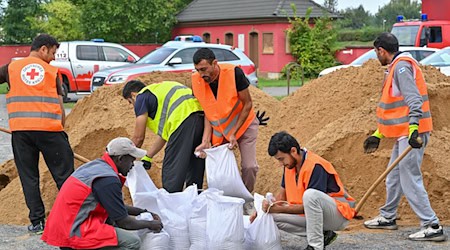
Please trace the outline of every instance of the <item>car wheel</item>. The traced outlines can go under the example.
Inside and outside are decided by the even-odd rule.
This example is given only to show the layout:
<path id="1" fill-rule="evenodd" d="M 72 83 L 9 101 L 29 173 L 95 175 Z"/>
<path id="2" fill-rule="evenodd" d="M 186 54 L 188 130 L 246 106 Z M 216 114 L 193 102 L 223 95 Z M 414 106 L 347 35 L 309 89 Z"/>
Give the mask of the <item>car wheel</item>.
<path id="1" fill-rule="evenodd" d="M 62 84 L 63 90 L 63 102 L 66 103 L 70 101 L 70 98 L 68 97 L 69 89 L 66 83 L 64 83 Z"/>

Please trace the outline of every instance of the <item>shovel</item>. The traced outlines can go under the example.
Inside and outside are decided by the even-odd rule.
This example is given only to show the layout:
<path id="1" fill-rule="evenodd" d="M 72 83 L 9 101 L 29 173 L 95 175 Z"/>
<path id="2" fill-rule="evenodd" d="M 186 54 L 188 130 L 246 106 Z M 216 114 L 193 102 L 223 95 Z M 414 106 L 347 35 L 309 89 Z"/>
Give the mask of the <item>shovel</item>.
<path id="1" fill-rule="evenodd" d="M 383 179 L 389 174 L 392 169 L 396 167 L 401 160 L 412 150 L 412 146 L 408 146 L 402 153 L 401 155 L 397 157 L 397 158 L 378 178 L 366 192 L 360 201 L 357 205 L 355 209 L 357 214 L 368 198 Z M 420 144 L 422 144 L 422 140 L 420 137 L 417 139 Z M 360 216 L 355 216 L 356 219 Z"/>
<path id="2" fill-rule="evenodd" d="M 88 163 L 89 161 L 88 159 L 82 156 L 75 153 L 74 154 L 74 158 L 84 163 Z M 0 127 L 0 131 L 10 134 L 11 134 L 11 131 L 7 129 Z"/>

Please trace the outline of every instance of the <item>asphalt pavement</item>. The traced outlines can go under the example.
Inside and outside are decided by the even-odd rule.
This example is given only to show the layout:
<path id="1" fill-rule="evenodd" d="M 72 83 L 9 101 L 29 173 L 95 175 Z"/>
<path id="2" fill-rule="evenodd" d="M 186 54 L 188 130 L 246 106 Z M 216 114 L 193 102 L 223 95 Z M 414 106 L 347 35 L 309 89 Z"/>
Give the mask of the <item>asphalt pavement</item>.
<path id="1" fill-rule="evenodd" d="M 450 249 L 450 241 L 440 243 L 411 241 L 406 238 L 408 234 L 415 232 L 416 228 L 401 228 L 397 231 L 389 231 L 375 230 L 372 232 L 354 232 L 350 233 L 346 232 L 338 232 L 339 236 L 331 245 L 327 246 L 327 250 L 361 249 L 380 250 L 390 250 L 394 249 L 417 250 L 421 249 L 432 250 L 446 250 Z M 0 250 L 53 250 L 58 248 L 47 245 L 40 240 L 40 236 L 33 235 L 29 235 L 25 226 L 0 225 Z M 283 250 L 295 250 L 304 249 L 307 244 L 305 237 L 294 236 L 281 231 L 281 242 Z M 450 229 L 447 226 L 447 233 Z"/>

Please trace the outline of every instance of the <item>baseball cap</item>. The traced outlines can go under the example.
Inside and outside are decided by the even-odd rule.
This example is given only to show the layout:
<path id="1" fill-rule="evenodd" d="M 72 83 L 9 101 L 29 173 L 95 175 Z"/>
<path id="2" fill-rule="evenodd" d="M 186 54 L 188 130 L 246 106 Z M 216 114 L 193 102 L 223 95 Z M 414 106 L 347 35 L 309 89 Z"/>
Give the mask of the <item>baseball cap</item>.
<path id="1" fill-rule="evenodd" d="M 113 156 L 130 155 L 136 158 L 140 158 L 144 157 L 147 153 L 147 151 L 136 147 L 134 143 L 128 138 L 124 137 L 119 137 L 114 139 L 109 142 L 106 149 L 109 155 Z"/>

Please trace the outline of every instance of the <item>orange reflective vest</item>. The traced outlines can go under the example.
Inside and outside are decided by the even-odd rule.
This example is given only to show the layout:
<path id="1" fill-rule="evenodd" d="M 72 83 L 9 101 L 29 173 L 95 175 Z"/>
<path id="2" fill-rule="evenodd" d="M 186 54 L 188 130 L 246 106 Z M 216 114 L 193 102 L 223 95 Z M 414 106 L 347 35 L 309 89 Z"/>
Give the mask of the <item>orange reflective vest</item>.
<path id="1" fill-rule="evenodd" d="M 355 199 L 350 196 L 345 190 L 342 182 L 332 164 L 309 150 L 305 156 L 306 158 L 300 170 L 298 180 L 296 183 L 296 168 L 289 169 L 285 167 L 284 179 L 285 177 L 285 185 L 287 200 L 290 204 L 303 204 L 303 195 L 307 188 L 315 166 L 316 164 L 320 164 L 328 174 L 333 175 L 340 190 L 338 193 L 328 193 L 328 195 L 334 199 L 337 205 L 337 208 L 344 218 L 349 220 L 353 218 L 355 214 L 355 209 L 353 208 L 355 204 Z"/>
<path id="2" fill-rule="evenodd" d="M 38 131 L 63 131 L 62 118 L 62 112 L 57 91 L 56 80 L 58 69 L 39 59 L 34 57 L 28 57 L 23 59 L 14 61 L 9 64 L 8 68 L 10 83 L 10 89 L 6 97 L 6 101 L 9 118 L 9 124 L 11 131 L 23 131 L 27 130 Z"/>
<path id="3" fill-rule="evenodd" d="M 213 130 L 212 139 L 212 145 L 219 145 L 223 143 L 224 138 L 229 141 L 230 132 L 237 122 L 239 116 L 243 108 L 243 103 L 239 100 L 235 79 L 235 65 L 227 64 L 220 64 L 220 71 L 217 95 L 217 100 L 215 97 L 208 83 L 203 80 L 198 72 L 195 72 L 192 77 L 192 86 L 194 95 L 198 100 L 204 110 L 206 117 L 212 126 Z M 245 132 L 255 118 L 256 118 L 253 107 L 245 121 L 236 133 L 236 139 L 239 139 Z"/>
<path id="4" fill-rule="evenodd" d="M 415 82 L 420 94 L 421 94 L 423 99 L 422 110 L 423 114 L 419 121 L 419 133 L 432 131 L 432 120 L 430 110 L 429 98 L 427 92 L 427 87 L 421 70 L 416 61 L 409 57 L 398 57 L 390 67 L 391 69 L 385 80 L 380 101 L 376 110 L 377 116 L 378 129 L 380 133 L 387 137 L 394 137 L 409 136 L 409 108 L 405 102 L 403 96 L 396 97 L 392 95 L 392 88 L 396 63 L 402 61 L 407 61 L 411 63 L 416 73 Z"/>

